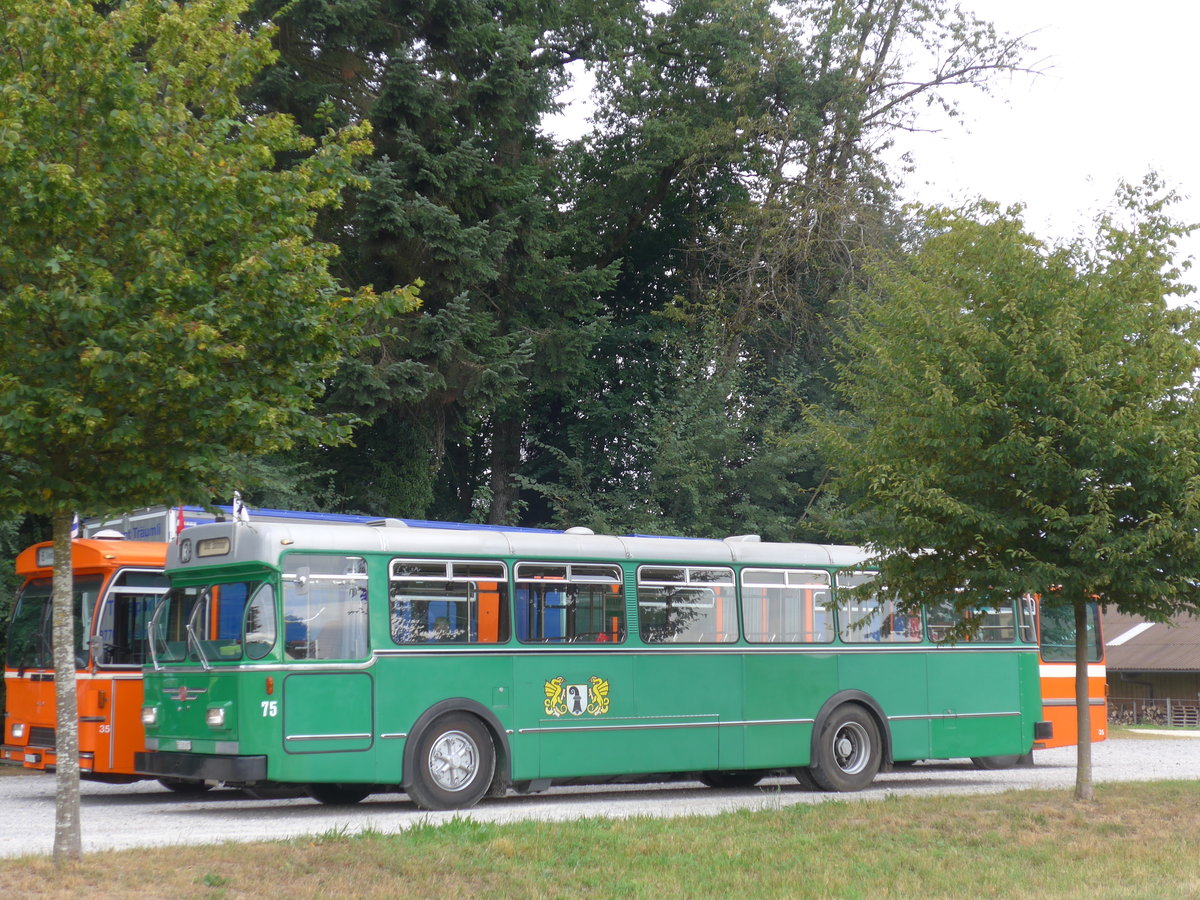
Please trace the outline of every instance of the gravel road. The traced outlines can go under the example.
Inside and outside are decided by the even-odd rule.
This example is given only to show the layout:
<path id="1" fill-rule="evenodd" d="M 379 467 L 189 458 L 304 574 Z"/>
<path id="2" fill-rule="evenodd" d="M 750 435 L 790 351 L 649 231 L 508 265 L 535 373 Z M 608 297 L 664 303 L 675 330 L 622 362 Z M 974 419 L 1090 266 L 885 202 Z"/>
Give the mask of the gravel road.
<path id="1" fill-rule="evenodd" d="M 832 799 L 877 799 L 890 795 L 971 794 L 1030 788 L 1072 788 L 1076 751 L 1073 747 L 1037 752 L 1034 767 L 999 771 L 978 771 L 966 760 L 921 764 L 878 776 L 872 789 L 849 796 L 804 791 L 792 778 L 770 780 L 753 789 L 715 790 L 690 781 L 665 784 L 557 788 L 545 793 L 486 801 L 470 811 L 433 813 L 417 810 L 403 794 L 378 794 L 353 807 L 325 807 L 309 799 L 255 800 L 235 790 L 214 790 L 197 798 L 170 794 L 153 781 L 121 786 L 82 784 L 82 823 L 84 852 L 137 847 L 273 839 L 337 831 L 351 833 L 366 829 L 392 833 L 422 822 L 443 822 L 457 815 L 487 821 L 537 820 L 556 821 L 588 816 L 610 817 L 708 815 L 738 808 L 767 808 Z M 1115 738 L 1093 746 L 1094 779 L 1098 782 L 1200 779 L 1200 737 Z M 0 775 L 0 857 L 51 853 L 53 844 L 55 779 L 53 775 Z"/>

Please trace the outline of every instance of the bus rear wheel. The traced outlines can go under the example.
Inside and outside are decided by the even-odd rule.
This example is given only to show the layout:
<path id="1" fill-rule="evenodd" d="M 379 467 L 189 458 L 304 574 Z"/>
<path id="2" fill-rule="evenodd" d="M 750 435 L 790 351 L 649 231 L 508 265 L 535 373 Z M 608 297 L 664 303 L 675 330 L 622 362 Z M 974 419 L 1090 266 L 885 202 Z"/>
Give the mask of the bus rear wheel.
<path id="1" fill-rule="evenodd" d="M 826 791 L 847 792 L 863 790 L 873 782 L 881 763 L 881 742 L 878 728 L 873 717 L 862 706 L 847 704 L 834 710 L 824 724 L 814 748 L 814 753 L 809 772 L 819 787 Z"/>
<path id="2" fill-rule="evenodd" d="M 352 805 L 358 803 L 371 793 L 371 787 L 367 785 L 344 783 L 312 783 L 307 786 L 307 793 L 313 799 L 325 805 Z"/>
<path id="3" fill-rule="evenodd" d="M 474 716 L 463 713 L 453 713 L 436 720 L 418 739 L 415 756 L 415 769 L 407 789 L 409 796 L 419 807 L 432 810 L 465 808 L 475 805 L 489 791 L 495 768 L 495 750 L 489 730 Z"/>
<path id="4" fill-rule="evenodd" d="M 996 770 L 1009 769 L 1032 764 L 1032 755 L 1003 755 L 980 757 L 971 757 L 972 762 L 977 769 L 984 770 Z"/>

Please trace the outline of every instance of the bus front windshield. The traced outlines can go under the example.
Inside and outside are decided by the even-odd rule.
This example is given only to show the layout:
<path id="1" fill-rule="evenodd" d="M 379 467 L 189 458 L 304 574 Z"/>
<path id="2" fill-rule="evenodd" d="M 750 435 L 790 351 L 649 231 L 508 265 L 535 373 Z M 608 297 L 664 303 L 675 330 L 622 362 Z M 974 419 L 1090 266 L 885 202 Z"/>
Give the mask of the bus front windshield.
<path id="1" fill-rule="evenodd" d="M 146 634 L 147 622 L 167 588 L 166 576 L 159 571 L 139 570 L 126 570 L 117 575 L 106 594 L 97 618 L 97 629 L 93 639 L 92 653 L 97 664 L 102 667 L 140 668 L 145 660 Z"/>
<path id="2" fill-rule="evenodd" d="M 6 661 L 7 667 L 19 670 L 30 669 L 50 669 L 54 667 L 53 652 L 52 582 L 48 577 L 29 580 L 18 595 L 9 631 Z M 77 667 L 84 668 L 88 663 L 88 648 L 85 636 L 90 630 L 91 619 L 101 587 L 101 577 L 76 577 L 73 590 L 74 652 Z"/>
<path id="3" fill-rule="evenodd" d="M 276 613 L 273 588 L 270 584 L 256 581 L 238 581 L 199 586 L 178 586 L 171 589 L 155 614 L 150 626 L 152 660 L 154 664 L 193 661 L 206 666 L 212 662 L 262 658 L 275 647 Z"/>

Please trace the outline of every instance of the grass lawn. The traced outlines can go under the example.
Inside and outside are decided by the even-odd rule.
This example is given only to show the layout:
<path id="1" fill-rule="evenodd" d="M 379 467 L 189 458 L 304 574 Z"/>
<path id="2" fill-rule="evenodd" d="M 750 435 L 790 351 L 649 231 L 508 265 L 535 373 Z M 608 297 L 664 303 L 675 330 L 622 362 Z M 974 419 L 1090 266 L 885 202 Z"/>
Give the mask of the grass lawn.
<path id="1" fill-rule="evenodd" d="M 906 797 L 864 802 L 846 799 L 706 817 L 619 820 L 591 819 L 567 823 L 477 824 L 463 818 L 442 826 L 420 826 L 399 834 L 327 835 L 281 842 L 90 853 L 82 864 L 57 871 L 47 857 L 0 860 L 0 884 L 5 898 L 228 900 L 271 898 L 329 900 L 455 897 L 486 898 L 739 898 L 1081 898 L 1200 898 L 1200 782 L 1099 784 L 1095 804 L 1074 804 L 1069 790 L 1008 793 L 966 797 Z"/>

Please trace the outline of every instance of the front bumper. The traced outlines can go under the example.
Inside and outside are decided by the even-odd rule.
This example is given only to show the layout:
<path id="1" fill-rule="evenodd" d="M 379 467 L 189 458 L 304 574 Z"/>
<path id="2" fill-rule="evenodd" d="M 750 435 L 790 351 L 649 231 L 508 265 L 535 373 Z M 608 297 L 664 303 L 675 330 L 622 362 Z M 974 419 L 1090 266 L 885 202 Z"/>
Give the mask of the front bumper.
<path id="1" fill-rule="evenodd" d="M 267 780 L 267 756 L 241 756 L 188 753 L 172 751 L 148 751 L 135 753 L 135 769 L 140 774 L 158 778 L 171 778 L 232 783 L 249 783 Z"/>

